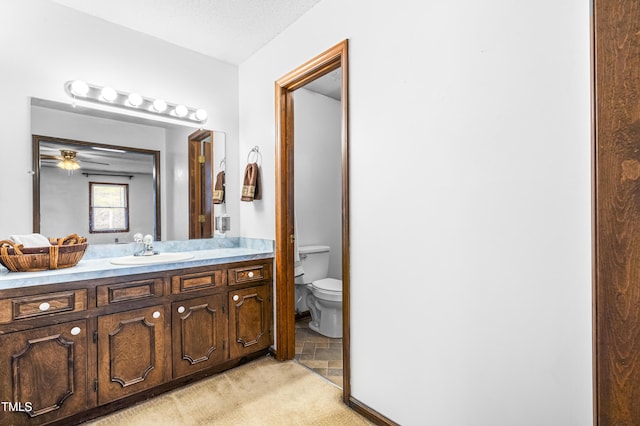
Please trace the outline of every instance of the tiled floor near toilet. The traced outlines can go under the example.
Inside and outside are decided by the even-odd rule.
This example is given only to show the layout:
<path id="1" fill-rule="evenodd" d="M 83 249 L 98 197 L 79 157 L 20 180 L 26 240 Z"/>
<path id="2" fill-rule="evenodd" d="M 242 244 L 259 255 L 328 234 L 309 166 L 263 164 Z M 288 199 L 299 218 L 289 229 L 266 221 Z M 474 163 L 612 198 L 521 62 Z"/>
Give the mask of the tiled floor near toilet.
<path id="1" fill-rule="evenodd" d="M 296 322 L 295 337 L 295 359 L 305 366 L 334 383 L 342 389 L 343 384 L 343 369 L 342 346 L 342 339 L 328 338 L 308 328 L 308 323 L 311 318 L 305 318 Z"/>

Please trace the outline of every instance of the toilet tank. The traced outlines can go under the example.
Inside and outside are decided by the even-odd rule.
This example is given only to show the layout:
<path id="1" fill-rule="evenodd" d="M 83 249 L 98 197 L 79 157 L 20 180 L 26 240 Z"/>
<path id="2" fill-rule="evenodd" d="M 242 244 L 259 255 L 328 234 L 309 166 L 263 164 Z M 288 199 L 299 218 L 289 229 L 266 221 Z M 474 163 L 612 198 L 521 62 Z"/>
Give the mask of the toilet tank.
<path id="1" fill-rule="evenodd" d="M 304 272 L 301 280 L 306 284 L 320 279 L 327 278 L 328 274 L 329 263 L 330 247 L 322 245 L 309 245 L 305 246 L 299 246 L 299 250 L 300 258 Z"/>

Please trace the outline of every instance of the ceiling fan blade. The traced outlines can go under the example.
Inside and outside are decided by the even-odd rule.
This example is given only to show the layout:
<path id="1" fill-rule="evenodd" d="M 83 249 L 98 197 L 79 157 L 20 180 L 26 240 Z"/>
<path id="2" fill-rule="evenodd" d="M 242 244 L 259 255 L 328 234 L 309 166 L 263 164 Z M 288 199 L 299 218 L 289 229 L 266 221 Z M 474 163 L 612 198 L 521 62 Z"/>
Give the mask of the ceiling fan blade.
<path id="1" fill-rule="evenodd" d="M 57 160 L 61 161 L 62 159 L 61 157 L 57 156 L 42 154 L 40 156 L 41 159 L 50 160 Z"/>
<path id="2" fill-rule="evenodd" d="M 111 164 L 107 163 L 94 161 L 82 159 L 80 159 L 77 161 L 84 163 L 89 163 L 103 165 L 109 166 Z"/>

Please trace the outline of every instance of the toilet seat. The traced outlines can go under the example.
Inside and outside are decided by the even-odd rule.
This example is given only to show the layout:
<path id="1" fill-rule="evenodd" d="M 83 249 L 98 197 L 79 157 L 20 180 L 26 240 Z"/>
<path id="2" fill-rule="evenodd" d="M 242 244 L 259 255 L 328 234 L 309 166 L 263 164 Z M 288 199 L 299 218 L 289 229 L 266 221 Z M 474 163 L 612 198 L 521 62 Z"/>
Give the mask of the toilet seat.
<path id="1" fill-rule="evenodd" d="M 313 295 L 320 299 L 330 301 L 342 301 L 342 281 L 337 279 L 329 278 L 319 280 L 312 282 L 312 291 Z"/>

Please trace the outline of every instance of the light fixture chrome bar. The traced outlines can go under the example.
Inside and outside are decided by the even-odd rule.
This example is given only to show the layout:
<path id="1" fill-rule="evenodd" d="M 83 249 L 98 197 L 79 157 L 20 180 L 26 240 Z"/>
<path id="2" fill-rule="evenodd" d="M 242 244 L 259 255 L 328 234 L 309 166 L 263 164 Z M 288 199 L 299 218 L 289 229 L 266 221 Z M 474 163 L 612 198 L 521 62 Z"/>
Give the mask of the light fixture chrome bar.
<path id="1" fill-rule="evenodd" d="M 74 99 L 79 99 L 141 112 L 169 117 L 175 119 L 198 123 L 204 123 L 207 119 L 207 112 L 203 109 L 190 107 L 180 104 L 171 103 L 159 98 L 152 98 L 146 97 L 134 92 L 127 92 L 115 89 L 108 86 L 101 86 L 88 83 L 81 80 L 72 80 L 66 82 L 64 86 L 68 95 Z"/>

